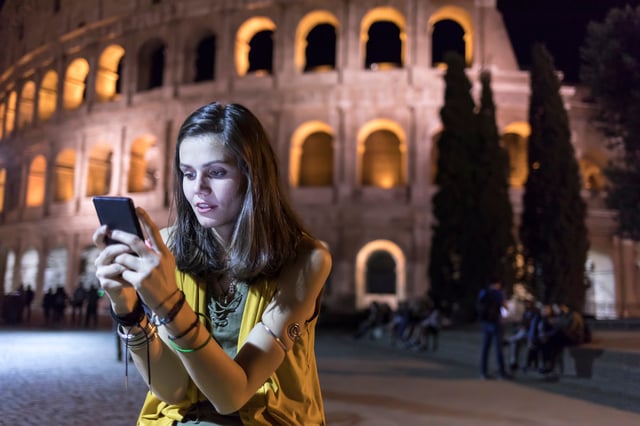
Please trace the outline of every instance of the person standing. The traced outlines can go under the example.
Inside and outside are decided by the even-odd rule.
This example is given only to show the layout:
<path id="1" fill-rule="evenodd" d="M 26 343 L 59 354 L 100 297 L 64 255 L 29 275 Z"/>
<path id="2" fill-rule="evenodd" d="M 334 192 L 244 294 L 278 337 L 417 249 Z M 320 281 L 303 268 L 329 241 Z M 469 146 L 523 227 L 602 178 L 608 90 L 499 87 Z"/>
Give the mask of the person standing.
<path id="1" fill-rule="evenodd" d="M 25 312 L 24 319 L 27 324 L 30 323 L 31 317 L 31 306 L 33 302 L 34 296 L 34 292 L 31 285 L 27 285 L 24 291 L 24 303 L 23 308 Z"/>
<path id="2" fill-rule="evenodd" d="M 72 318 L 71 322 L 73 326 L 77 326 L 81 323 L 82 319 L 82 310 L 84 303 L 86 295 L 86 291 L 82 283 L 78 283 L 78 285 L 74 291 L 71 302 L 72 310 Z"/>
<path id="3" fill-rule="evenodd" d="M 314 347 L 315 333 L 323 287 L 331 269 L 331 257 L 327 246 L 308 232 L 296 216 L 283 188 L 275 154 L 264 129 L 254 114 L 241 105 L 215 102 L 194 110 L 180 127 L 175 150 L 173 199 L 177 216 L 172 227 L 159 230 L 142 207 L 136 209 L 148 241 L 133 234 L 100 226 L 92 238 L 100 252 L 96 260 L 96 276 L 110 301 L 119 336 L 125 341 L 136 367 L 150 386 L 137 425 L 180 424 L 254 425 L 285 424 L 326 425 Z M 107 237 L 118 242 L 107 246 Z"/>
<path id="4" fill-rule="evenodd" d="M 503 379 L 507 379 L 511 377 L 506 371 L 502 346 L 503 342 L 502 308 L 505 307 L 505 301 L 502 289 L 502 283 L 498 278 L 493 278 L 488 288 L 482 289 L 478 296 L 477 303 L 478 313 L 481 321 L 482 333 L 481 366 L 481 377 L 484 379 L 489 379 L 493 377 L 488 374 L 488 366 L 490 349 L 492 343 L 494 344 L 499 377 Z"/>

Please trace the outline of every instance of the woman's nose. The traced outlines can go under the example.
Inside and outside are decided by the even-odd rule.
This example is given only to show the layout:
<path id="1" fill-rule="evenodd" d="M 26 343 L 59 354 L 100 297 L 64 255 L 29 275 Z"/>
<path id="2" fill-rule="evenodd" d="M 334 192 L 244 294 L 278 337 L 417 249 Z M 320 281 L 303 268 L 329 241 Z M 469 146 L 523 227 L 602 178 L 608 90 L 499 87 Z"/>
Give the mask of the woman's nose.
<path id="1" fill-rule="evenodd" d="M 196 192 L 201 193 L 208 193 L 212 190 L 211 189 L 207 181 L 203 175 L 199 175 L 196 179 Z"/>

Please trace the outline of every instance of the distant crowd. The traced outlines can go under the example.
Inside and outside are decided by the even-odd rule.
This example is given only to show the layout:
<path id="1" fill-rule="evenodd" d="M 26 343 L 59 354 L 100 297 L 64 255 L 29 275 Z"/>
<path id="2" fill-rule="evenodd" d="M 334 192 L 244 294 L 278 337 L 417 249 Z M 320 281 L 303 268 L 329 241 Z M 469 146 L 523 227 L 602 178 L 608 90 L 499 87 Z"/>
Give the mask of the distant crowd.
<path id="1" fill-rule="evenodd" d="M 499 342 L 496 346 L 500 351 L 499 355 L 502 359 L 502 347 L 507 348 L 508 365 L 502 367 L 505 377 L 512 377 L 505 371 L 507 366 L 510 373 L 534 371 L 544 375 L 563 370 L 562 355 L 566 347 L 579 345 L 591 341 L 591 332 L 581 313 L 564 304 L 541 304 L 529 299 L 520 302 L 524 307 L 523 313 L 516 319 L 505 320 L 508 313 L 502 304 L 497 308 L 498 318 L 489 320 L 503 323 L 504 332 L 498 334 Z M 354 335 L 356 339 L 387 339 L 391 345 L 402 348 L 416 351 L 437 350 L 440 332 L 443 327 L 451 324 L 450 320 L 444 316 L 438 304 L 428 300 L 409 301 L 400 302 L 395 310 L 385 303 L 375 301 L 370 304 L 365 319 L 360 322 Z M 487 319 L 483 319 L 479 313 L 478 319 L 485 323 Z M 483 341 L 483 346 L 489 344 Z"/>
<path id="2" fill-rule="evenodd" d="M 43 295 L 41 304 L 42 312 L 42 326 L 53 326 L 98 327 L 98 302 L 102 295 L 95 284 L 90 285 L 88 289 L 79 284 L 70 297 L 63 286 L 51 287 Z M 31 286 L 22 284 L 16 290 L 5 297 L 5 306 L 3 306 L 3 314 L 5 322 L 15 324 L 19 323 L 32 324 L 32 306 L 34 302 L 34 292 Z"/>

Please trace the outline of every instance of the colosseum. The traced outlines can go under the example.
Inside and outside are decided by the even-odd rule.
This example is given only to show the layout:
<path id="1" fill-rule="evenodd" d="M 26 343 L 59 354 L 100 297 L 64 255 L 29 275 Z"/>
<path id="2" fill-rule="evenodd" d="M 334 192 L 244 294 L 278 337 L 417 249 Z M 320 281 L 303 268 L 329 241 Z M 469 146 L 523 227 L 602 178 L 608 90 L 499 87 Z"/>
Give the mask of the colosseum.
<path id="1" fill-rule="evenodd" d="M 21 0 L 6 0 L 0 12 L 0 230 L 0 275 L 6 295 L 27 284 L 34 289 L 36 308 L 45 292 L 62 285 L 70 294 L 75 287 L 95 284 L 91 235 L 98 224 L 92 202 L 93 195 L 126 195 L 148 211 L 160 226 L 170 223 L 171 164 L 177 131 L 183 119 L 195 108 L 211 101 L 242 103 L 256 113 L 267 129 L 281 163 L 282 177 L 296 208 L 313 233 L 330 245 L 335 264 L 325 292 L 325 306 L 345 312 L 361 309 L 377 298 L 394 305 L 400 300 L 424 295 L 429 286 L 427 273 L 431 236 L 435 142 L 441 129 L 439 113 L 443 100 L 443 52 L 453 49 L 464 56 L 477 98 L 480 70 L 491 70 L 498 126 L 511 161 L 511 196 L 516 216 L 520 213 L 522 192 L 527 173 L 529 73 L 520 69 L 495 0 L 216 0 Z M 624 316 L 625 283 L 617 249 L 625 246 L 613 238 L 613 214 L 604 207 L 602 169 L 608 158 L 601 136 L 589 125 L 589 111 L 576 87 L 563 84 L 562 91 L 570 116 L 573 142 L 583 177 L 591 245 L 589 260 L 594 286 L 589 290 L 587 311 L 600 317 Z M 382 290 L 369 287 L 374 275 L 385 280 Z"/>

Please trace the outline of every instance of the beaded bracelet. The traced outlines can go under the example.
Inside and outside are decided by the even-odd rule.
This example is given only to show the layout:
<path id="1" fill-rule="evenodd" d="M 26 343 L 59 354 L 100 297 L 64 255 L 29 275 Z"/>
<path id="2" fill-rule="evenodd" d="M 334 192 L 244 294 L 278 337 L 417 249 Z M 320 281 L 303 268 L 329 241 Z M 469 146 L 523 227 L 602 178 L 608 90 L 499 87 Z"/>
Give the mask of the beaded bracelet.
<path id="1" fill-rule="evenodd" d="M 206 340 L 200 345 L 194 348 L 183 348 L 177 345 L 174 341 L 170 340 L 168 342 L 171 347 L 177 351 L 181 353 L 191 353 L 196 352 L 202 349 L 210 342 L 212 338 L 212 334 L 208 332 L 208 336 Z"/>
<path id="2" fill-rule="evenodd" d="M 196 317 L 194 322 L 185 330 L 181 333 L 177 335 L 174 336 L 170 335 L 167 336 L 169 340 L 174 341 L 184 337 L 188 334 L 195 328 L 195 329 L 199 328 L 200 324 L 200 316 L 206 317 L 204 315 L 200 313 L 196 313 L 195 317 Z"/>
<path id="3" fill-rule="evenodd" d="M 180 297 L 179 299 L 164 317 L 160 317 L 155 314 L 152 316 L 152 320 L 155 324 L 157 326 L 165 325 L 171 323 L 174 319 L 183 306 L 186 300 L 186 297 L 183 291 L 180 290 Z"/>

